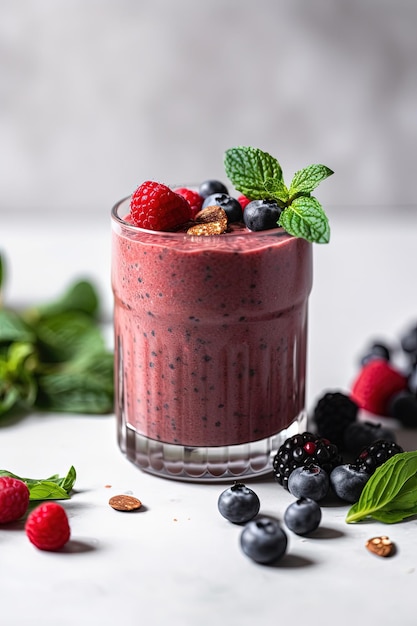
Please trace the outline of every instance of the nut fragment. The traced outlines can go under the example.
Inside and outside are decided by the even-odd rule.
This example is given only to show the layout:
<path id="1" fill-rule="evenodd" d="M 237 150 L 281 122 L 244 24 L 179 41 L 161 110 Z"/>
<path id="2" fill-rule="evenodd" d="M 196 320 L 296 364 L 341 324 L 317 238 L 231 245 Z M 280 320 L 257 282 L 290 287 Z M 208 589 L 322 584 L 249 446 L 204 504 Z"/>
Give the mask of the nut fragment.
<path id="1" fill-rule="evenodd" d="M 131 511 L 139 509 L 142 505 L 140 500 L 132 496 L 126 495 L 118 495 L 111 497 L 109 501 L 109 505 L 114 509 L 120 511 Z"/>
<path id="2" fill-rule="evenodd" d="M 381 536 L 379 537 L 374 537 L 368 540 L 365 545 L 368 550 L 374 554 L 378 556 L 384 557 L 388 557 L 394 553 L 394 545 L 392 541 L 386 536 Z"/>
<path id="3" fill-rule="evenodd" d="M 205 208 L 198 212 L 195 217 L 195 221 L 196 223 L 187 230 L 187 235 L 202 236 L 218 235 L 227 231 L 227 215 L 224 209 L 216 204 Z"/>
<path id="4" fill-rule="evenodd" d="M 227 222 L 223 221 L 213 221 L 213 222 L 197 224 L 191 227 L 187 231 L 188 235 L 200 236 L 219 235 L 227 231 Z"/>
<path id="5" fill-rule="evenodd" d="M 224 209 L 217 205 L 211 205 L 199 211 L 195 216 L 195 221 L 201 223 L 207 223 L 220 221 L 227 220 L 227 215 Z"/>

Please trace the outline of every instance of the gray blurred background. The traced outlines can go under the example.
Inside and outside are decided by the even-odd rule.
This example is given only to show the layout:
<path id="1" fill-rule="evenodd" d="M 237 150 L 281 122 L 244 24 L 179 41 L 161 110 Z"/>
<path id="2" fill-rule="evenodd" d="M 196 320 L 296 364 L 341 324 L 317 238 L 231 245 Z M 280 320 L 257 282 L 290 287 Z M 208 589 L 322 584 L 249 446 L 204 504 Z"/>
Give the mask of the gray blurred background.
<path id="1" fill-rule="evenodd" d="M 321 162 L 335 170 L 335 175 L 321 185 L 318 197 L 324 205 L 406 206 L 415 203 L 415 171 L 417 160 L 417 2 L 412 0 L 89 0 L 0 0 L 0 212 L 34 211 L 55 216 L 88 211 L 107 221 L 109 208 L 119 198 L 129 194 L 145 179 L 152 178 L 163 182 L 198 181 L 210 177 L 223 177 L 223 152 L 233 145 L 252 145 L 270 152 L 280 160 L 286 180 L 304 165 Z"/>

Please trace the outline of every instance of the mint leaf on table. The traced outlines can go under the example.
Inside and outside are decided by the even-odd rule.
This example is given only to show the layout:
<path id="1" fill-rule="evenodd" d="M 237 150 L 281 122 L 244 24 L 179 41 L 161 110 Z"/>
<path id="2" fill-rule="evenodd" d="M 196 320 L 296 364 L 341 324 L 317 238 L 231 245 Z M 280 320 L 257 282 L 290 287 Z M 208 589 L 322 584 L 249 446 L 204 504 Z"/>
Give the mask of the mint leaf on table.
<path id="1" fill-rule="evenodd" d="M 11 310 L 4 309 L 0 309 L 0 345 L 15 341 L 24 342 L 32 342 L 35 338 L 35 333 L 19 314 Z"/>
<path id="2" fill-rule="evenodd" d="M 0 476 L 8 476 L 23 481 L 27 486 L 29 490 L 29 498 L 31 501 L 53 499 L 69 499 L 76 479 L 76 472 L 75 467 L 71 466 L 66 476 L 62 477 L 55 475 L 45 479 L 34 479 L 21 477 L 13 473 L 6 470 L 0 470 Z"/>
<path id="3" fill-rule="evenodd" d="M 0 305 L 1 307 L 2 297 L 2 293 L 3 287 L 5 280 L 5 263 L 3 255 L 0 252 Z"/>
<path id="4" fill-rule="evenodd" d="M 60 371 L 42 375 L 38 379 L 39 388 L 38 407 L 49 411 L 94 414 L 101 414 L 110 413 L 113 409 L 113 355 L 109 353 L 96 352 L 96 354 L 86 355 L 85 360 L 79 362 L 78 368 L 76 361 L 70 362 Z"/>
<path id="5" fill-rule="evenodd" d="M 31 407 L 35 401 L 38 389 L 34 373 L 37 364 L 36 349 L 32 343 L 15 342 L 0 350 L 0 414 L 5 413 L 17 405 L 27 408 Z"/>
<path id="6" fill-rule="evenodd" d="M 94 287 L 91 282 L 84 280 L 79 280 L 69 286 L 60 297 L 49 302 L 39 304 L 28 309 L 24 313 L 24 317 L 33 323 L 34 320 L 49 318 L 56 315 L 71 312 L 82 312 L 94 318 L 99 311 L 99 297 Z"/>
<path id="7" fill-rule="evenodd" d="M 104 341 L 100 330 L 94 319 L 82 312 L 67 311 L 41 318 L 34 326 L 36 333 L 40 350 L 42 357 L 45 362 L 65 362 L 77 357 L 81 353 L 89 353 L 104 348 Z"/>
<path id="8" fill-rule="evenodd" d="M 352 523 L 371 518 L 378 521 L 391 524 L 399 522 L 407 518 L 417 515 L 417 451 L 396 454 L 378 468 L 365 485 L 358 502 L 349 509 L 346 519 L 346 523 Z"/>
<path id="9" fill-rule="evenodd" d="M 113 409 L 114 388 L 113 379 L 113 353 L 107 349 L 98 321 L 99 299 L 94 286 L 86 280 L 74 282 L 60 298 L 19 311 L 0 308 L 0 416 L 13 411 L 27 411 L 31 409 L 94 414 L 110 413 Z"/>
<path id="10" fill-rule="evenodd" d="M 275 200 L 282 210 L 278 225 L 282 227 L 290 234 L 296 237 L 301 237 L 311 242 L 326 243 L 330 240 L 330 229 L 327 217 L 320 203 L 310 194 L 318 185 L 322 181 L 333 173 L 332 169 L 320 164 L 314 164 L 299 170 L 294 176 L 288 189 L 284 182 L 282 169 L 278 161 L 269 154 L 259 149 L 249 147 L 239 146 L 225 151 L 224 163 L 226 174 L 236 189 L 243 194 L 250 200 L 262 199 L 269 200 Z"/>

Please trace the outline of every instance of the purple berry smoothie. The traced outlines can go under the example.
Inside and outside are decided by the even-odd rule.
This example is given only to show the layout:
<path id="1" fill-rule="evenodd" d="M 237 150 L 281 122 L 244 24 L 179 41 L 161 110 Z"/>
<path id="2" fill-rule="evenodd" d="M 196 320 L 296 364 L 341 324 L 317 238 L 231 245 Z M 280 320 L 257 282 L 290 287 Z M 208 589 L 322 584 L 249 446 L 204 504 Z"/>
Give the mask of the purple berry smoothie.
<path id="1" fill-rule="evenodd" d="M 146 470 L 186 478 L 205 476 L 212 461 L 208 458 L 205 469 L 195 457 L 200 448 L 210 452 L 227 448 L 231 462 L 222 460 L 212 474 L 231 478 L 230 467 L 236 464 L 235 475 L 241 475 L 241 462 L 229 451 L 244 449 L 244 444 L 269 440 L 289 428 L 303 411 L 305 398 L 305 384 L 308 298 L 312 284 L 312 249 L 310 243 L 278 229 L 255 233 L 235 224 L 232 233 L 208 237 L 191 237 L 185 233 L 165 233 L 145 231 L 128 224 L 118 217 L 129 213 L 129 200 L 124 200 L 113 209 L 112 284 L 115 299 L 114 318 L 116 365 L 116 410 L 119 426 L 119 444 L 131 459 Z M 174 453 L 170 471 L 168 459 L 158 458 L 168 450 L 183 450 L 180 461 Z M 183 474 L 188 455 L 195 471 Z M 247 459 L 245 474 L 252 461 Z"/>

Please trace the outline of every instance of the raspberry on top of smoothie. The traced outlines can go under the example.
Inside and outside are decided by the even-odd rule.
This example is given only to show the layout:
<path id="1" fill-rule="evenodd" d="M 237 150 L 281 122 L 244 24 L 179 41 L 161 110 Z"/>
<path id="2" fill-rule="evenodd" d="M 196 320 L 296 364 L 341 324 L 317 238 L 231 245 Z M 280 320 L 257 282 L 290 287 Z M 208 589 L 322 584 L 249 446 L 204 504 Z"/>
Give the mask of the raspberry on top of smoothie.
<path id="1" fill-rule="evenodd" d="M 132 195 L 130 206 L 130 220 L 136 226 L 156 231 L 168 231 L 185 230 L 191 235 L 219 235 L 228 231 L 227 224 L 238 223 L 252 231 L 268 230 L 281 227 L 291 235 L 303 238 L 310 242 L 327 243 L 330 237 L 329 223 L 321 205 L 311 193 L 319 183 L 334 172 L 327 167 L 319 164 L 310 165 L 296 172 L 289 187 L 285 185 L 280 164 L 273 156 L 259 149 L 239 146 L 226 151 L 224 161 L 226 174 L 235 188 L 240 194 L 236 199 L 223 182 L 209 179 L 201 183 L 197 190 L 184 187 L 173 189 L 163 184 L 148 180 L 140 185 Z M 201 211 L 208 207 L 219 207 L 226 213 L 227 223 L 217 219 L 211 221 L 198 219 Z"/>

